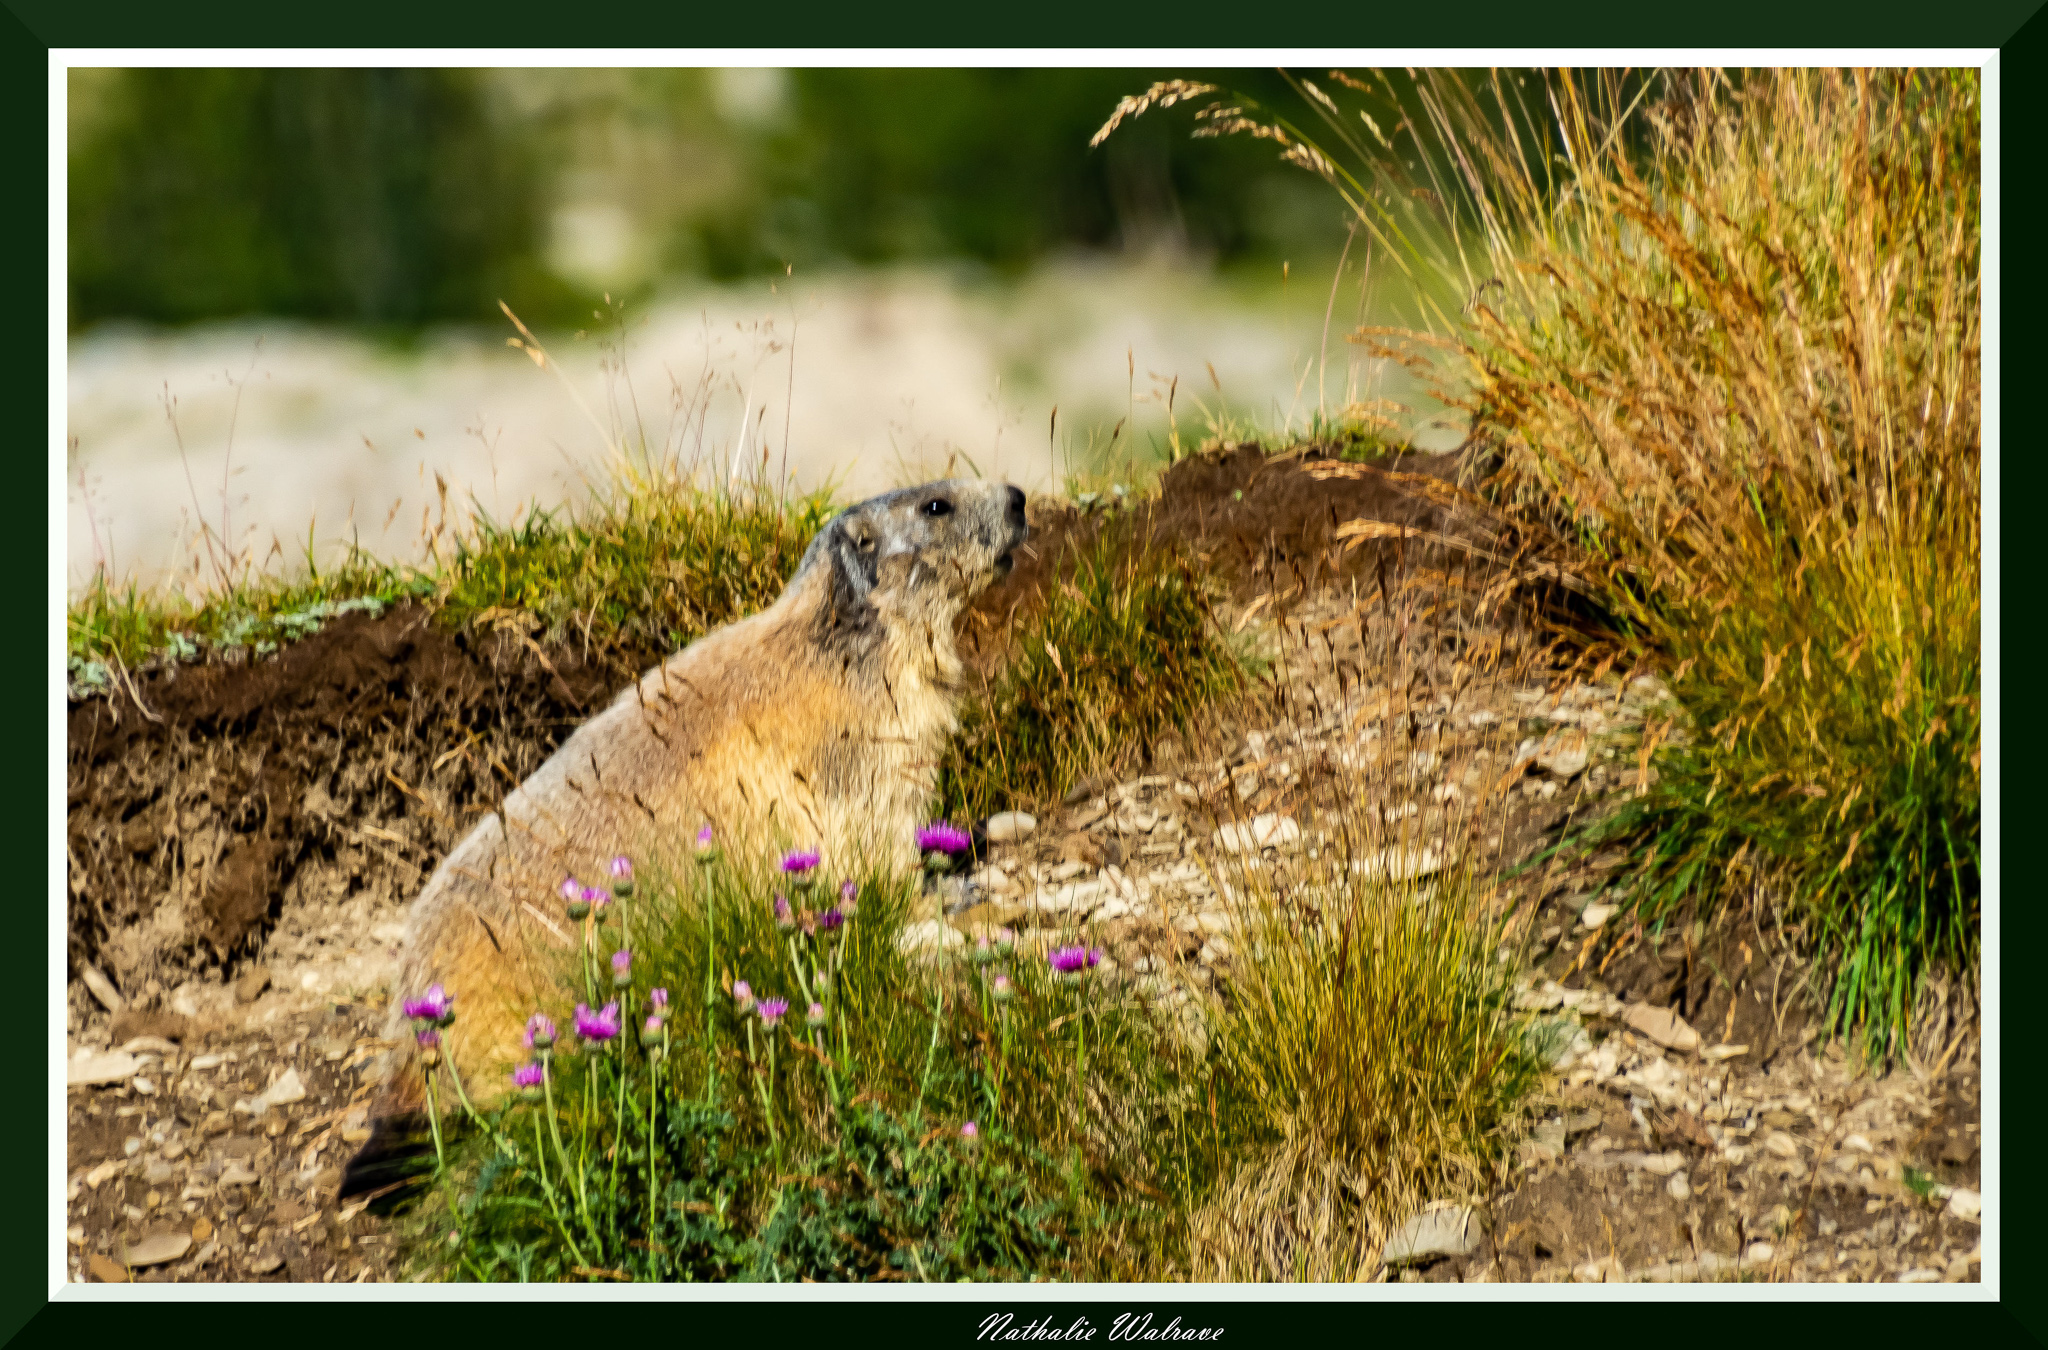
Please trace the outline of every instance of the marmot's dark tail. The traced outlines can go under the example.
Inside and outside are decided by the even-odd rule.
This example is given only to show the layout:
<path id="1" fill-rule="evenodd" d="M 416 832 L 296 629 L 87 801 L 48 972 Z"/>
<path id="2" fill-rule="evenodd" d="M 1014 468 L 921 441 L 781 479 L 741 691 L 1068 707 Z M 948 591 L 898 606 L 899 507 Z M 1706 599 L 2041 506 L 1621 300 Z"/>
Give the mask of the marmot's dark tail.
<path id="1" fill-rule="evenodd" d="M 371 1212 L 384 1214 L 411 1197 L 432 1178 L 435 1160 L 430 1125 L 424 1113 L 415 1111 L 384 1116 L 373 1121 L 371 1137 L 347 1164 L 339 1193 L 340 1198 L 371 1196 Z"/>

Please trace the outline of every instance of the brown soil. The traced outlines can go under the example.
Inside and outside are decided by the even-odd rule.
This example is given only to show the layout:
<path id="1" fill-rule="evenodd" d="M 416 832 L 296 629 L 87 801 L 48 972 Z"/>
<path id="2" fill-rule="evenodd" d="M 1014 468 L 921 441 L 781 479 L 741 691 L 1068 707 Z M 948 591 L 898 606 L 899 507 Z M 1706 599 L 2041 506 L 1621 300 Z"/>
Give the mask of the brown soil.
<path id="1" fill-rule="evenodd" d="M 1393 539 L 1370 540 L 1348 549 L 1334 535 L 1340 525 L 1363 518 L 1454 535 L 1456 531 L 1446 511 L 1425 499 L 1399 477 L 1407 474 L 1447 483 L 1457 478 L 1458 456 L 1411 454 L 1356 468 L 1358 476 L 1319 481 L 1308 469 L 1331 459 L 1313 446 L 1282 457 L 1267 457 L 1257 445 L 1246 444 L 1190 457 L 1165 472 L 1158 496 L 1126 512 L 1112 507 L 1086 512 L 1064 501 L 1039 497 L 1030 504 L 1031 541 L 1018 553 L 1014 572 L 983 594 L 958 622 L 962 650 L 978 674 L 987 674 L 1002 659 L 1005 635 L 1037 609 L 1074 550 L 1091 546 L 1105 529 L 1115 529 L 1119 548 L 1145 547 L 1159 541 L 1187 547 L 1226 598 L 1241 600 L 1272 592 L 1274 616 L 1315 591 L 1348 578 L 1379 578 L 1411 561 L 1442 555 L 1440 547 Z"/>
<path id="2" fill-rule="evenodd" d="M 69 947 L 71 962 L 100 965 L 129 1000 L 150 1008 L 177 979 L 204 969 L 226 974 L 253 951 L 286 907 L 402 904 L 461 833 L 539 764 L 610 683 L 563 651 L 550 658 L 497 635 L 450 635 L 409 605 L 377 619 L 353 613 L 268 660 L 167 667 L 136 676 L 135 696 L 89 699 L 70 708 L 68 743 Z"/>

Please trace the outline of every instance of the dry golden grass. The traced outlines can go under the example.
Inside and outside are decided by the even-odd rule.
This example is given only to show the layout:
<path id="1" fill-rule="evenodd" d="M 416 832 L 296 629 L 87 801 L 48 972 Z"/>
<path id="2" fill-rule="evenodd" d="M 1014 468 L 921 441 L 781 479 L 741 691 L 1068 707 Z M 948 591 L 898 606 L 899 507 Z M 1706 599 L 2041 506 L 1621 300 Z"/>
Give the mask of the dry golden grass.
<path id="1" fill-rule="evenodd" d="M 1474 433 L 1497 452 L 1491 491 L 1503 521 L 1539 541 L 1569 573 L 1592 579 L 1615 647 L 1666 665 L 1690 716 L 1661 760 L 1662 784 L 1608 831 L 1634 841 L 1641 864 L 1637 901 L 1655 912 L 1765 879 L 1821 955 L 1833 1024 L 1862 1026 L 1873 1049 L 1899 1048 L 1930 971 L 1975 978 L 1979 897 L 1981 402 L 1979 82 L 1972 70 L 1421 73 L 1410 82 L 1332 72 L 1329 87 L 1295 82 L 1329 152 L 1285 116 L 1219 94 L 1195 113 L 1198 131 L 1252 132 L 1326 179 L 1408 276 L 1433 332 L 1360 331 L 1353 339 L 1438 375 L 1443 398 L 1471 413 Z"/>

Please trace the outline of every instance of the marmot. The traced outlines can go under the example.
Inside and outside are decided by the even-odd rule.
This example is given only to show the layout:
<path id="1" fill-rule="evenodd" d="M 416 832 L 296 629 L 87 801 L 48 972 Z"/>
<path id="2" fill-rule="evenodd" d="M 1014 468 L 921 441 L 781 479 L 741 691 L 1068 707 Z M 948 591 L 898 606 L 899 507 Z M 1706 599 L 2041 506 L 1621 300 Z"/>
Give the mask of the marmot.
<path id="1" fill-rule="evenodd" d="M 955 617 L 1010 564 L 1027 533 L 1024 494 L 1014 486 L 971 480 L 945 480 L 878 496 L 840 513 L 813 539 L 785 590 L 769 608 L 702 637 L 650 671 L 580 729 L 443 860 L 411 907 L 386 1036 L 402 1042 L 375 1114 L 386 1121 L 422 1104 L 402 1003 L 437 982 L 446 987 L 460 1016 L 443 1034 L 443 1048 L 473 1097 L 495 1098 L 524 1052 L 520 1032 L 533 1009 L 562 999 L 542 984 L 572 940 L 559 889 L 568 876 L 603 884 L 612 856 L 676 856 L 708 822 L 722 847 L 820 846 L 828 860 L 858 856 L 915 864 L 914 831 L 932 795 L 938 761 L 955 721 L 963 671 L 952 636 Z M 352 1169 L 350 1190 L 366 1189 L 361 1163 L 392 1152 L 389 1139 L 370 1141 Z"/>

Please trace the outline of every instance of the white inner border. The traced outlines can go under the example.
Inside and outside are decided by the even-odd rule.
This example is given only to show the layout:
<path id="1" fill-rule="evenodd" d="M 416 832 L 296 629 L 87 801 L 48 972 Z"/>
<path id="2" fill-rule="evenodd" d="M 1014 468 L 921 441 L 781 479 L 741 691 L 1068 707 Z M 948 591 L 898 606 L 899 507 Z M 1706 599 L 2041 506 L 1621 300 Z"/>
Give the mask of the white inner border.
<path id="1" fill-rule="evenodd" d="M 67 351 L 67 71 L 73 67 L 861 67 L 1570 66 L 1723 65 L 1742 66 L 1973 66 L 1982 70 L 1983 575 L 1983 1027 L 1981 1104 L 1982 1284 L 1539 1285 L 1535 1284 L 1182 1285 L 1164 1299 L 1179 1305 L 1182 1326 L 1242 1327 L 1229 1304 L 1304 1299 L 1440 1303 L 1483 1301 L 1580 1302 L 1996 1302 L 2001 1289 L 1999 910 L 2001 889 L 1999 547 L 2000 355 L 2000 59 L 1996 49 L 1732 48 L 1702 49 L 1092 49 L 559 49 L 52 49 L 49 56 L 50 625 L 49 802 L 51 921 L 49 929 L 50 1298 L 70 1302 L 350 1301 L 503 1300 L 507 1286 L 379 1284 L 75 1284 L 68 1281 L 66 1242 L 67 1117 L 65 1075 L 66 897 L 65 471 Z M 591 1301 L 965 1301 L 1009 1304 L 1017 1327 L 1043 1315 L 1043 1305 L 1118 1298 L 1129 1286 L 1105 1284 L 1009 1287 L 802 1284 L 777 1286 L 771 1296 L 760 1286 L 533 1286 L 515 1297 Z M 1133 1304 L 1158 1302 L 1167 1286 L 1141 1286 Z"/>

